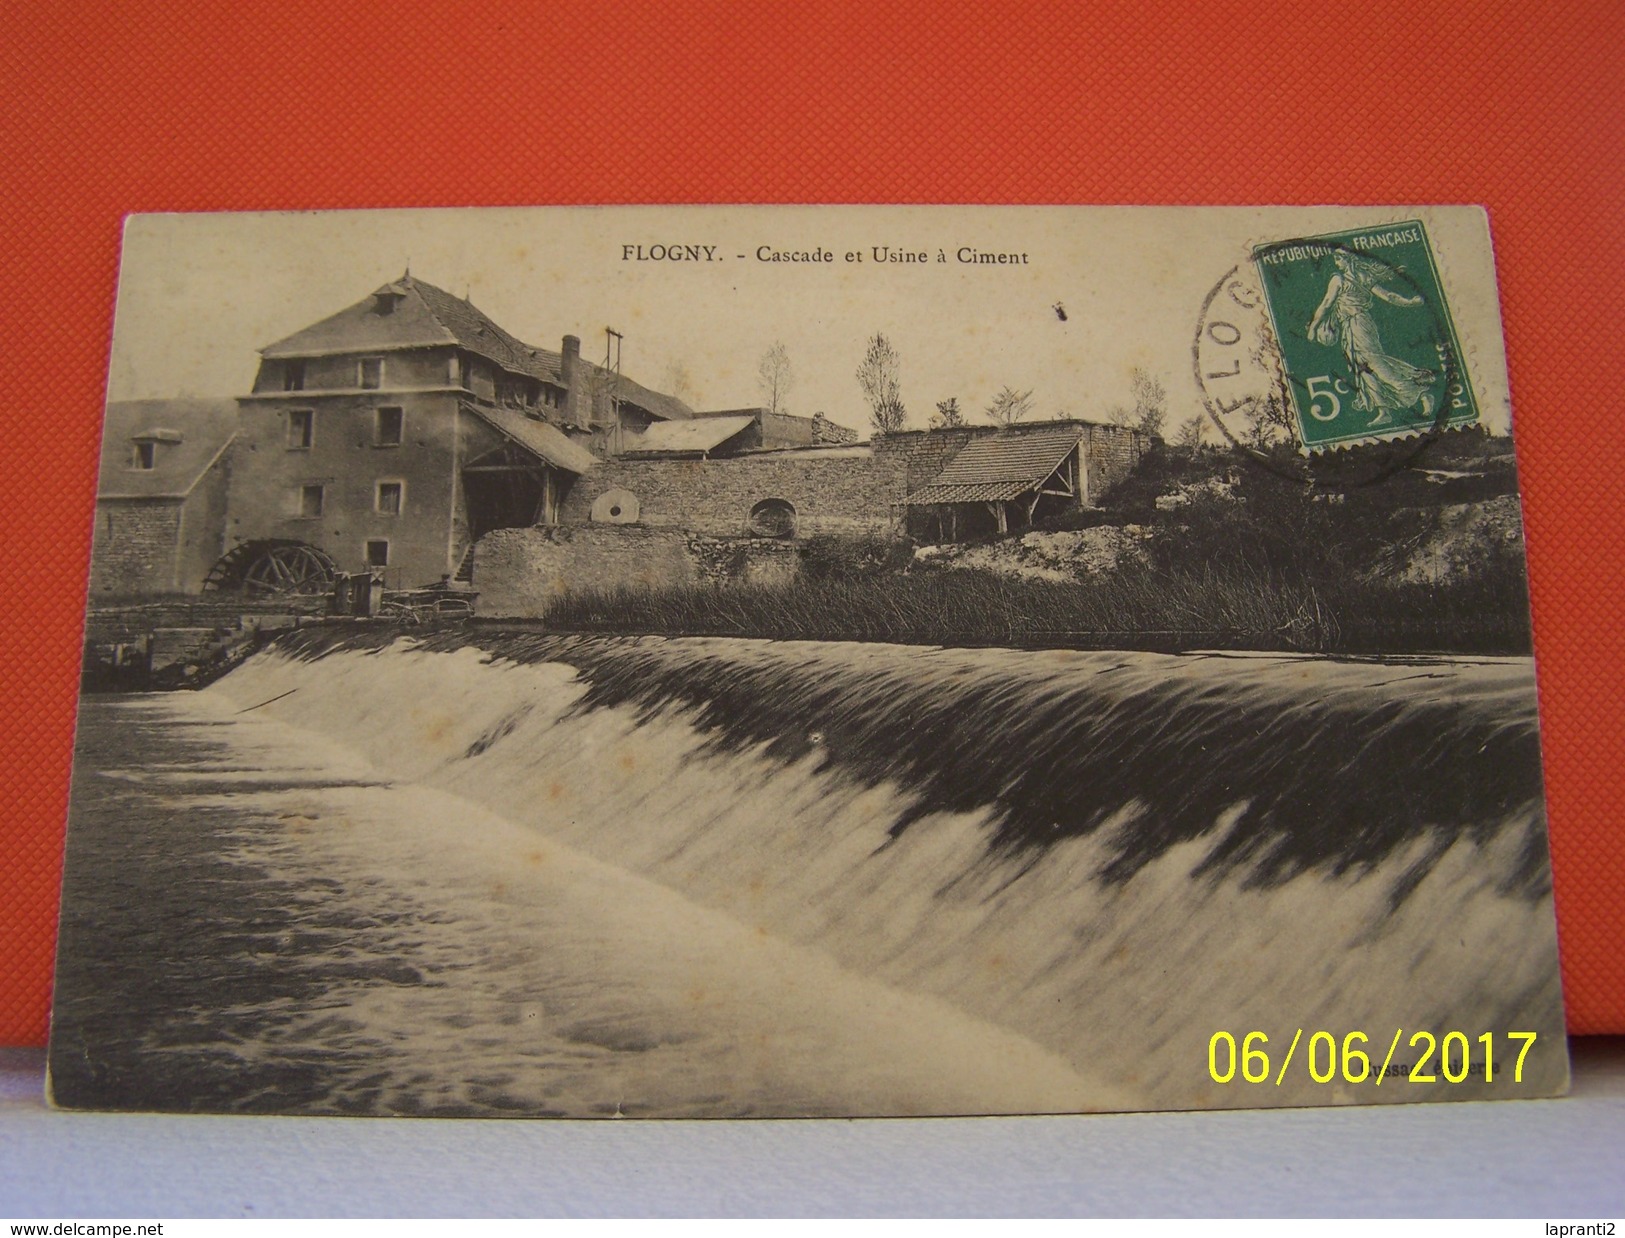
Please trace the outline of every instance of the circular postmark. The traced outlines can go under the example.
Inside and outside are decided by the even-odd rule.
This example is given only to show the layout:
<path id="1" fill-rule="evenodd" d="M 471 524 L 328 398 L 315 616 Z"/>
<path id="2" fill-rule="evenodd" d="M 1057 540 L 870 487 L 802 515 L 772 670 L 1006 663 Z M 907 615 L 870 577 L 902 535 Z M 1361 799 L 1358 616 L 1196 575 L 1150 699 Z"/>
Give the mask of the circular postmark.
<path id="1" fill-rule="evenodd" d="M 1421 224 L 1337 236 L 1283 240 L 1260 245 L 1221 277 L 1204 299 L 1191 349 L 1195 378 L 1207 413 L 1225 440 L 1238 452 L 1281 475 L 1326 489 L 1347 489 L 1379 482 L 1410 463 L 1449 426 L 1477 420 L 1453 330 Z M 1399 249 L 1393 258 L 1376 247 L 1385 242 Z"/>

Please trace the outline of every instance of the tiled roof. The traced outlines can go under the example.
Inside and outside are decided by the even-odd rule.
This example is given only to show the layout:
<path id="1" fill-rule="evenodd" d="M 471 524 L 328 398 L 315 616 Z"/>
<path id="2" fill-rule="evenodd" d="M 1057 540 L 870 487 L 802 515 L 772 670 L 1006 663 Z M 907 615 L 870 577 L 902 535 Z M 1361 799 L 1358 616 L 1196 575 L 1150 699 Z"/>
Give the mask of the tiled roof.
<path id="1" fill-rule="evenodd" d="M 573 442 L 560 430 L 549 424 L 510 410 L 465 404 L 465 408 L 474 413 L 518 445 L 549 464 L 576 474 L 584 474 L 600 462 L 584 448 Z"/>
<path id="2" fill-rule="evenodd" d="M 513 336 L 471 303 L 409 274 L 378 289 L 372 296 L 261 350 L 263 356 L 271 359 L 417 347 L 454 346 L 488 359 L 505 370 L 557 384 L 561 383 L 562 356 L 557 352 L 532 346 Z M 662 419 L 683 419 L 694 415 L 687 405 L 675 397 L 648 389 L 623 375 L 620 396 Z M 387 314 L 378 311 L 378 297 L 386 295 L 394 299 L 394 308 Z M 603 370 L 583 359 L 581 365 L 588 370 Z"/>
<path id="3" fill-rule="evenodd" d="M 619 399 L 635 404 L 655 416 L 670 421 L 686 420 L 695 416 L 694 411 L 677 397 L 649 389 L 622 374 L 617 394 Z"/>
<path id="4" fill-rule="evenodd" d="M 263 349 L 264 357 L 277 358 L 414 347 L 457 346 L 483 357 L 512 372 L 557 382 L 560 354 L 530 347 L 513 337 L 471 303 L 414 277 L 406 276 L 383 287 L 368 298 Z M 379 297 L 391 296 L 394 307 L 389 313 L 379 313 Z"/>
<path id="5" fill-rule="evenodd" d="M 1033 488 L 1030 482 L 986 482 L 945 485 L 930 484 L 908 495 L 906 502 L 911 505 L 920 505 L 1001 501 L 1013 499 Z"/>
<path id="6" fill-rule="evenodd" d="M 661 422 L 650 425 L 647 430 L 637 436 L 628 436 L 622 455 L 635 455 L 682 452 L 709 452 L 752 425 L 755 419 L 748 415 L 734 415 Z"/>
<path id="7" fill-rule="evenodd" d="M 1071 423 L 1011 428 L 972 439 L 931 482 L 908 496 L 907 503 L 918 504 L 1007 500 L 1037 488 L 1076 447 L 1083 434 L 1083 426 Z"/>
<path id="8" fill-rule="evenodd" d="M 527 345 L 512 336 L 470 302 L 456 297 L 430 284 L 408 277 L 403 283 L 417 293 L 435 319 L 450 332 L 459 346 L 490 360 L 507 370 L 554 382 L 559 380 L 560 354 Z"/>
<path id="9" fill-rule="evenodd" d="M 104 421 L 98 499 L 184 498 L 218 459 L 236 433 L 239 407 L 234 399 L 161 399 L 109 402 Z M 154 468 L 135 469 L 135 443 L 142 437 L 154 442 Z"/>
<path id="10" fill-rule="evenodd" d="M 378 291 L 394 296 L 394 309 L 389 314 L 379 313 L 377 293 L 260 350 L 266 358 L 295 357 L 409 347 L 449 346 L 459 343 L 457 336 L 444 324 L 439 321 L 421 293 L 421 281 L 403 279 Z"/>

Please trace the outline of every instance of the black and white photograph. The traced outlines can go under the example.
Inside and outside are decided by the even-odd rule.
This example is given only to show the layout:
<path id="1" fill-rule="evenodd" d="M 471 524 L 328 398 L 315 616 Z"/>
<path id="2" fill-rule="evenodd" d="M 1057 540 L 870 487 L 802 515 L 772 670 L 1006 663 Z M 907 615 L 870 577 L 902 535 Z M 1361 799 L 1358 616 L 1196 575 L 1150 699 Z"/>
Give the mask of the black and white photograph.
<path id="1" fill-rule="evenodd" d="M 66 1109 L 357 1116 L 760 1118 L 1082 1113 L 1516 1099 L 1563 1094 L 1568 1081 L 1513 424 L 1489 223 L 1480 208 L 806 207 L 472 209 L 130 216 L 125 227 L 98 486 L 49 1061 L 51 1102 Z"/>

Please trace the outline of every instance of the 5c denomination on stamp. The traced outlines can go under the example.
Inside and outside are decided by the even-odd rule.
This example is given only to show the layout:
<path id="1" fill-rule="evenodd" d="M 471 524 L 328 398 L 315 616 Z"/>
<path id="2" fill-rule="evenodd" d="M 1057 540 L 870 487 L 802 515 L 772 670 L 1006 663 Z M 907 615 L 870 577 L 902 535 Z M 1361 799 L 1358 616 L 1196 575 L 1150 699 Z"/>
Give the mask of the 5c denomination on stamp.
<path id="1" fill-rule="evenodd" d="M 1232 444 L 1261 456 L 1289 442 L 1304 452 L 1405 438 L 1414 439 L 1478 421 L 1479 412 L 1424 225 L 1408 222 L 1259 244 L 1215 285 L 1204 303 L 1192 352 L 1196 376 L 1210 415 Z"/>

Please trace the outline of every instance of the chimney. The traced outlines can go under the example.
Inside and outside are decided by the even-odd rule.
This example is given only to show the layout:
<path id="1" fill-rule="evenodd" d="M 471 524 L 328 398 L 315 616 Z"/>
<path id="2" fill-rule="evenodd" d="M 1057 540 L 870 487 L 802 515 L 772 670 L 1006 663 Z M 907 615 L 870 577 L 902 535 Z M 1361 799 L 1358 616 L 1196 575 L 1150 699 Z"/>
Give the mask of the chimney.
<path id="1" fill-rule="evenodd" d="M 565 393 L 562 414 L 568 424 L 583 425 L 581 410 L 583 393 L 580 388 L 584 385 L 581 380 L 580 349 L 580 337 L 566 334 L 562 341 L 560 369 L 560 383 Z M 587 412 L 589 420 L 591 412 L 589 405 Z"/>

